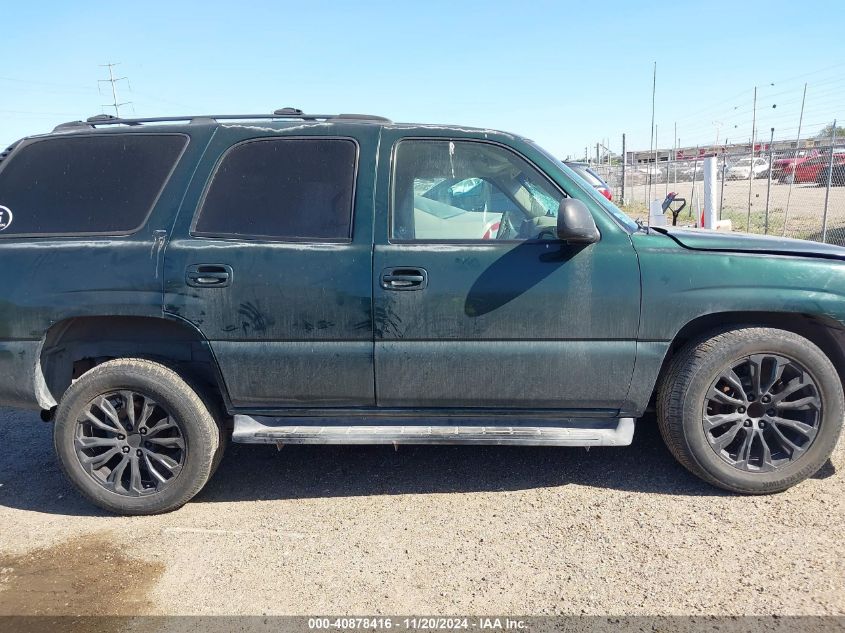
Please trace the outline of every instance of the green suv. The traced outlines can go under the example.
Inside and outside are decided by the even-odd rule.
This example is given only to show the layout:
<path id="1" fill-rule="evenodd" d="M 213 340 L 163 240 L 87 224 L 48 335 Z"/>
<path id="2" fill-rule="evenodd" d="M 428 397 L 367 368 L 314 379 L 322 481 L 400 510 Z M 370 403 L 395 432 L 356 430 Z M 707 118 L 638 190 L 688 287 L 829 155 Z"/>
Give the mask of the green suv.
<path id="1" fill-rule="evenodd" d="M 287 108 L 268 115 L 218 115 L 129 120 L 102 116 L 61 125 L 50 134 L 27 137 L 0 156 L 0 404 L 37 409 L 54 424 L 54 444 L 62 468 L 81 493 L 100 507 L 122 514 L 150 514 L 178 508 L 201 490 L 220 461 L 225 443 L 466 444 L 614 446 L 631 444 L 636 419 L 654 406 L 665 443 L 684 466 L 707 482 L 738 493 L 779 492 L 812 475 L 828 460 L 842 428 L 845 366 L 845 249 L 801 241 L 639 226 L 554 157 L 527 139 L 497 131 L 454 126 L 399 124 L 368 115 L 314 115 Z"/>

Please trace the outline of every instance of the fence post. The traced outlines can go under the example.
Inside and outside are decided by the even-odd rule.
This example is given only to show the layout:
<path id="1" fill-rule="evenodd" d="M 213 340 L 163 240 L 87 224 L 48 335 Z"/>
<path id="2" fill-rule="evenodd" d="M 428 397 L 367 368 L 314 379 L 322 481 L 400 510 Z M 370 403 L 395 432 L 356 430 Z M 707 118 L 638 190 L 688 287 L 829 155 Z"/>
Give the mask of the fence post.
<path id="1" fill-rule="evenodd" d="M 673 188 L 677 191 L 678 186 L 677 175 L 677 167 L 678 155 L 680 147 L 680 140 L 678 137 L 676 148 L 674 155 L 673 172 Z"/>
<path id="2" fill-rule="evenodd" d="M 836 139 L 836 128 L 837 122 L 834 120 L 831 133 L 829 162 L 828 169 L 828 174 L 825 197 L 822 232 L 822 239 L 823 243 L 826 243 L 827 233 L 827 219 L 830 191 L 832 183 L 834 155 L 834 147 Z"/>
<path id="3" fill-rule="evenodd" d="M 625 191 L 626 161 L 627 163 L 626 144 L 626 136 L 624 132 L 622 135 L 622 163 L 621 186 L 621 202 L 623 206 L 626 204 Z"/>
<path id="4" fill-rule="evenodd" d="M 750 226 L 752 199 L 752 191 L 754 171 L 753 169 L 755 156 L 756 132 L 756 113 L 757 91 L 756 85 L 754 89 L 753 110 L 751 144 L 751 163 L 749 177 L 748 202 L 748 206 L 746 226 L 745 228 L 746 232 L 750 232 Z"/>
<path id="5" fill-rule="evenodd" d="M 716 229 L 716 197 L 717 175 L 717 163 L 718 159 L 715 157 L 708 157 L 704 159 L 703 171 L 704 181 L 704 211 L 700 219 L 702 228 L 711 229 Z"/>
<path id="6" fill-rule="evenodd" d="M 772 180 L 773 154 L 773 137 L 775 128 L 771 127 L 771 132 L 769 152 L 769 163 L 765 210 L 764 229 L 764 234 L 768 234 L 769 226 L 769 218 L 770 196 Z M 753 168 L 753 160 L 752 162 L 752 170 Z"/>
<path id="7" fill-rule="evenodd" d="M 785 236 L 788 221 L 791 196 L 794 184 L 795 166 L 800 150 L 800 143 L 807 89 L 807 83 L 805 83 L 802 97 L 801 108 L 799 119 L 795 150 L 793 158 L 792 173 L 789 177 L 789 187 L 784 216 L 784 223 L 781 235 Z"/>
<path id="8" fill-rule="evenodd" d="M 698 146 L 696 146 L 696 149 L 694 161 L 694 168 L 691 185 L 691 191 L 689 205 L 690 215 L 692 218 L 694 202 L 696 199 L 696 180 L 698 173 L 697 168 L 699 160 L 698 156 L 699 156 Z"/>
<path id="9" fill-rule="evenodd" d="M 723 148 L 722 157 L 722 177 L 720 197 L 719 210 L 719 218 L 721 221 L 723 210 L 724 196 L 726 173 L 726 153 Z M 727 145 L 727 139 L 726 142 Z"/>

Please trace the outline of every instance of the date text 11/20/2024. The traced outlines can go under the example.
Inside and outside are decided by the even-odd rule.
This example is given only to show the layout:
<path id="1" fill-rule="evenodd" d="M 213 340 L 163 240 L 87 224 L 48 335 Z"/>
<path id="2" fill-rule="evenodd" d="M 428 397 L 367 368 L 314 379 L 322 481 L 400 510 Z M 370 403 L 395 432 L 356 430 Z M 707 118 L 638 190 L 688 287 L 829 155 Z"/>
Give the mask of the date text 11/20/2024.
<path id="1" fill-rule="evenodd" d="M 527 628 L 527 624 L 524 620 L 504 617 L 482 617 L 478 618 L 456 617 L 405 617 L 398 619 L 387 617 L 349 617 L 339 618 L 317 617 L 308 619 L 308 630 L 329 630 L 333 629 L 344 630 L 366 629 L 429 630 L 435 629 L 440 630 L 523 630 Z"/>

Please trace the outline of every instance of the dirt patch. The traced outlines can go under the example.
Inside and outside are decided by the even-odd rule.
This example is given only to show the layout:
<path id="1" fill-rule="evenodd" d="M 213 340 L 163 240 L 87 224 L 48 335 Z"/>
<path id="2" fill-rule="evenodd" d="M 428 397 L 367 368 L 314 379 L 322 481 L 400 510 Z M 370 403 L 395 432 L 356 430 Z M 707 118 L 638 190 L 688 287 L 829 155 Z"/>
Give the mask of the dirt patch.
<path id="1" fill-rule="evenodd" d="M 0 555 L 0 616 L 64 616 L 139 615 L 153 612 L 153 605 L 147 595 L 165 568 L 161 563 L 143 561 L 129 557 L 105 534 L 96 534 L 69 540 L 52 547 L 37 550 L 18 556 Z"/>

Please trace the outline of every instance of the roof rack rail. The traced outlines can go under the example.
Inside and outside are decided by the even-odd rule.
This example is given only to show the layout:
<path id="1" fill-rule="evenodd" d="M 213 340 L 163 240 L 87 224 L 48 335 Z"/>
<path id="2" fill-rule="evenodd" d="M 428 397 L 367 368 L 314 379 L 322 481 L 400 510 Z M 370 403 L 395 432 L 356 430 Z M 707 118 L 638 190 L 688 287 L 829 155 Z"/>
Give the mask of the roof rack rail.
<path id="1" fill-rule="evenodd" d="M 136 118 L 121 118 L 107 114 L 99 114 L 82 120 L 63 123 L 55 127 L 53 131 L 58 131 L 76 128 L 92 128 L 108 125 L 126 125 L 133 126 L 148 123 L 159 123 L 184 121 L 189 123 L 206 123 L 223 120 L 280 119 L 298 119 L 310 121 L 323 120 L 345 120 L 390 123 L 390 119 L 380 116 L 364 114 L 315 114 L 305 113 L 299 109 L 291 107 L 285 107 L 268 114 L 232 114 L 171 116 Z"/>
<path id="2" fill-rule="evenodd" d="M 0 163 L 14 150 L 17 145 L 19 141 L 16 141 L 7 147 L 7 148 L 0 152 Z"/>

